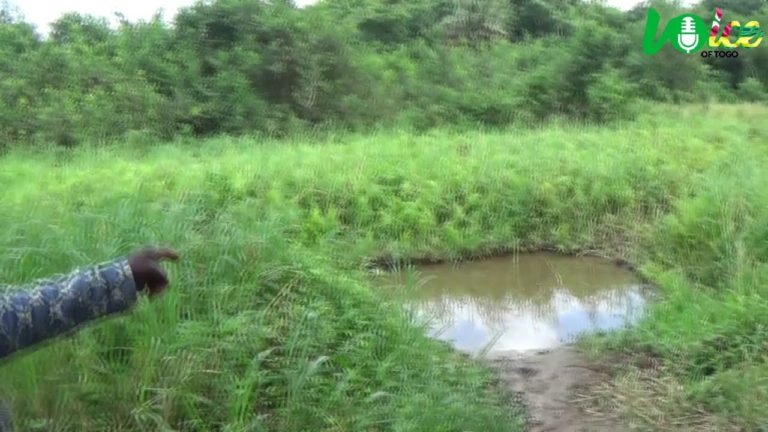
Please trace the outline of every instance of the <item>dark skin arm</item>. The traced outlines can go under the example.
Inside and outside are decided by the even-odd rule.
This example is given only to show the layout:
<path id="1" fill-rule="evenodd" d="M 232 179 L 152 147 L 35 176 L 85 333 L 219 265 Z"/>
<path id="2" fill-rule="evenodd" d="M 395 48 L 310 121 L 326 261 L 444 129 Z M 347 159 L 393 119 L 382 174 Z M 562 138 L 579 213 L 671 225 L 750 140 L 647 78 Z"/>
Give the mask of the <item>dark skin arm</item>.
<path id="1" fill-rule="evenodd" d="M 167 273 L 159 264 L 164 260 L 179 260 L 179 254 L 172 249 L 148 247 L 135 252 L 128 257 L 75 270 L 69 274 L 38 281 L 25 287 L 20 287 L 0 295 L 0 360 L 14 353 L 74 330 L 85 324 L 100 318 L 129 310 L 137 300 L 138 294 L 145 293 L 153 297 L 163 292 L 169 285 Z"/>

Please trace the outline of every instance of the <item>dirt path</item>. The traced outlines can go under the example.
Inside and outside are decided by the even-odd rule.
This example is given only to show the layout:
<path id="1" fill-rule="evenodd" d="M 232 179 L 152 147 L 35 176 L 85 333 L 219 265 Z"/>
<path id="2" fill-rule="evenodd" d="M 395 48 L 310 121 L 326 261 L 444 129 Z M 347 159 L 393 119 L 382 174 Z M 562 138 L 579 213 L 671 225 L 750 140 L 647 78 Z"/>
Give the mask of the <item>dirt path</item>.
<path id="1" fill-rule="evenodd" d="M 587 414 L 575 400 L 580 390 L 607 379 L 607 375 L 596 365 L 570 345 L 549 351 L 528 353 L 499 353 L 489 357 L 490 365 L 497 370 L 502 380 L 507 383 L 510 389 L 521 396 L 530 417 L 530 432 L 615 432 L 621 430 L 619 424 L 614 420 Z"/>

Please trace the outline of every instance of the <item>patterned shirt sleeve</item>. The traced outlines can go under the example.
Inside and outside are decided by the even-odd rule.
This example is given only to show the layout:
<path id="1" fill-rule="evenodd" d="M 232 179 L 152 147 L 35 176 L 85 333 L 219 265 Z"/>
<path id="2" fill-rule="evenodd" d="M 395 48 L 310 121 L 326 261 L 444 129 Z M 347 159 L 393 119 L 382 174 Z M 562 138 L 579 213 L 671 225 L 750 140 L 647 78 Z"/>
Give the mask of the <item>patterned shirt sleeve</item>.
<path id="1" fill-rule="evenodd" d="M 0 359 L 15 352 L 69 331 L 89 321 L 108 315 L 128 310 L 136 301 L 137 295 L 135 283 L 127 259 L 122 258 L 113 261 L 74 271 L 66 275 L 38 281 L 30 285 L 9 291 L 0 292 Z"/>

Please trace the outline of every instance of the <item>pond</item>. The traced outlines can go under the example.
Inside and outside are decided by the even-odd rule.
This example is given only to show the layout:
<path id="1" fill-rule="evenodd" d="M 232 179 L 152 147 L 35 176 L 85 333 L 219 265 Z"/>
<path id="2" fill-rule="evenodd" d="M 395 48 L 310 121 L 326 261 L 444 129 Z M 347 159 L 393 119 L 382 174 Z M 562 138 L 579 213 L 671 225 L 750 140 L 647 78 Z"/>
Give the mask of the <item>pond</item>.
<path id="1" fill-rule="evenodd" d="M 549 349 L 572 342 L 577 336 L 598 331 L 607 331 L 630 325 L 642 316 L 651 295 L 650 289 L 631 272 L 607 260 L 591 257 L 574 257 L 545 253 L 537 253 L 494 258 L 457 264 L 431 264 L 384 275 L 386 283 L 408 288 L 407 307 L 414 311 L 416 317 L 427 321 L 431 336 L 450 342 L 459 350 L 475 355 L 511 351 L 523 351 Z"/>

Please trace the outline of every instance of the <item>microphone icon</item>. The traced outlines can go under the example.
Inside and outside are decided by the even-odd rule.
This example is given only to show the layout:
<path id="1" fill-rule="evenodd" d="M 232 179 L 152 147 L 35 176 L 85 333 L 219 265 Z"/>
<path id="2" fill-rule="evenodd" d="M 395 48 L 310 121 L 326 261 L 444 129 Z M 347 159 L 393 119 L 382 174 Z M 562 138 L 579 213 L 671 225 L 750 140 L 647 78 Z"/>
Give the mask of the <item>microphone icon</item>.
<path id="1" fill-rule="evenodd" d="M 689 16 L 683 18 L 681 26 L 681 31 L 678 37 L 679 46 L 689 54 L 699 43 L 699 36 L 696 31 L 694 19 Z"/>

